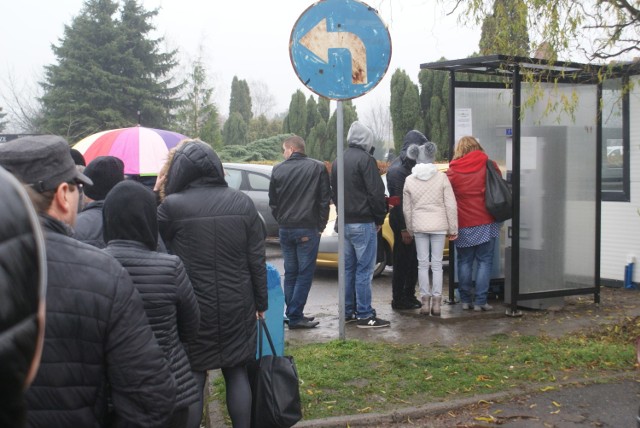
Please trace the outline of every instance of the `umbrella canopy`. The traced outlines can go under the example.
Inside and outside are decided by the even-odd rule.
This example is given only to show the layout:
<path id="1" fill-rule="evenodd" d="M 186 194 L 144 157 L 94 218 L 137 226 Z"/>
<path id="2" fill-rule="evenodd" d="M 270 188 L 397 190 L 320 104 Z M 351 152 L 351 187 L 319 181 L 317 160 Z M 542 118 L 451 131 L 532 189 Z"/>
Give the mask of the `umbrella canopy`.
<path id="1" fill-rule="evenodd" d="M 174 147 L 182 140 L 188 137 L 178 133 L 164 130 L 135 126 L 135 127 L 115 129 L 100 132 L 89 136 L 76 143 L 73 147 L 83 154 L 87 164 L 99 156 L 114 156 L 120 158 L 124 164 L 124 173 L 131 175 L 157 175 L 165 161 L 169 150 Z"/>

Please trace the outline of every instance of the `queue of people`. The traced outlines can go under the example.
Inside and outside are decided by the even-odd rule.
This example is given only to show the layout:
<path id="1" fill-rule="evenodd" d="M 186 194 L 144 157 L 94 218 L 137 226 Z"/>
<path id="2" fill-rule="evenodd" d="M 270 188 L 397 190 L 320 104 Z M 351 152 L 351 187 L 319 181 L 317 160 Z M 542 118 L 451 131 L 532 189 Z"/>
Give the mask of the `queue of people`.
<path id="1" fill-rule="evenodd" d="M 29 136 L 0 145 L 0 164 L 24 185 L 22 201 L 38 218 L 44 233 L 41 271 L 46 273 L 46 299 L 38 300 L 26 285 L 28 308 L 0 318 L 3 337 L 23 332 L 25 342 L 17 349 L 0 346 L 1 362 L 17 356 L 20 365 L 8 391 L 26 391 L 8 396 L 0 414 L 0 421 L 13 420 L 16 426 L 43 427 L 92 426 L 199 427 L 204 405 L 204 388 L 209 370 L 221 369 L 226 386 L 226 402 L 233 427 L 242 428 L 251 426 L 251 392 L 247 366 L 256 356 L 256 322 L 268 308 L 264 230 L 258 212 L 248 195 L 228 187 L 221 161 L 211 146 L 198 140 L 185 140 L 171 150 L 152 190 L 125 177 L 120 159 L 100 156 L 86 166 L 63 138 L 55 136 Z M 483 185 L 487 155 L 474 137 L 462 137 L 446 175 L 435 167 L 436 145 L 415 129 L 406 134 L 403 149 L 389 169 L 390 215 L 396 241 L 394 248 L 393 309 L 421 309 L 421 313 L 439 316 L 442 290 L 442 255 L 446 236 L 455 243 L 459 259 L 460 293 L 464 309 L 491 310 L 486 298 L 492 259 L 487 255 L 500 227 L 484 209 Z M 306 156 L 304 140 L 296 135 L 282 142 L 285 161 L 274 167 L 268 199 L 278 224 L 283 257 L 286 313 L 290 329 L 314 329 L 319 323 L 304 311 L 313 279 L 320 236 L 328 221 L 330 200 L 337 202 L 337 161 L 329 174 L 324 164 Z M 377 236 L 388 212 L 384 185 L 373 155 L 373 132 L 358 120 L 349 129 L 344 153 L 345 321 L 367 329 L 390 327 L 391 323 L 378 317 L 372 303 L 372 278 L 377 255 Z M 36 283 L 39 277 L 15 270 L 9 273 L 16 283 Z M 479 267 L 472 296 L 472 266 L 475 260 Z M 3 215 L 26 218 L 18 208 Z M 38 249 L 29 240 L 25 253 Z M 31 225 L 30 234 L 35 236 L 40 229 Z M 420 301 L 415 296 L 416 281 L 419 285 Z M 8 175 L 0 167 L 0 181 Z M 21 322 L 20 331 L 11 325 Z M 2 240 L 14 239 L 10 233 Z"/>

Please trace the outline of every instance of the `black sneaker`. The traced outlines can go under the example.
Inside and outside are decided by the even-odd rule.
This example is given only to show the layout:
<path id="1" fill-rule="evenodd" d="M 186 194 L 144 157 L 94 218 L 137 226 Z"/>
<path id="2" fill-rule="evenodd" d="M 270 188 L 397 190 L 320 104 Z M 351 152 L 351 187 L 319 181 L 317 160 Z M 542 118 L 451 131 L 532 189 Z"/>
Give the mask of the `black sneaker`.
<path id="1" fill-rule="evenodd" d="M 313 316 L 303 316 L 303 320 L 311 322 L 312 321 L 314 321 L 315 317 Z M 284 319 L 284 324 L 288 325 L 289 324 L 289 320 L 286 316 Z"/>
<path id="2" fill-rule="evenodd" d="M 288 325 L 290 330 L 297 329 L 311 329 L 316 327 L 319 323 L 318 321 L 307 321 L 303 319 L 303 320 L 295 324 L 293 324 L 289 323 Z"/>
<path id="3" fill-rule="evenodd" d="M 410 305 L 415 309 L 418 309 L 422 307 L 422 305 L 421 301 L 416 298 L 415 296 L 411 296 L 407 298 L 406 301 Z"/>
<path id="4" fill-rule="evenodd" d="M 357 322 L 357 328 L 381 328 L 390 326 L 390 322 L 388 321 L 377 318 L 374 316 L 364 319 L 359 319 Z"/>
<path id="5" fill-rule="evenodd" d="M 356 313 L 352 314 L 350 315 L 352 316 L 345 316 L 345 324 L 347 324 L 352 323 L 357 321 L 357 318 L 355 314 Z"/>
<path id="6" fill-rule="evenodd" d="M 398 300 L 400 301 L 393 300 L 391 304 L 393 310 L 409 310 L 418 309 L 422 306 L 421 303 L 416 303 L 411 301 L 403 300 Z"/>

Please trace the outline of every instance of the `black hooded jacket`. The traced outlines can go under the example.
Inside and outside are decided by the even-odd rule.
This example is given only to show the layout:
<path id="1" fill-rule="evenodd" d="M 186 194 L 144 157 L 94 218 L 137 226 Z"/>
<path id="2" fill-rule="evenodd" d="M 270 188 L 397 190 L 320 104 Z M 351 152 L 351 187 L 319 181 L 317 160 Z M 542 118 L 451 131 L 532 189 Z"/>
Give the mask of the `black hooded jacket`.
<path id="1" fill-rule="evenodd" d="M 37 313 L 40 300 L 40 286 L 45 281 L 41 277 L 44 267 L 44 243 L 40 231 L 39 221 L 20 183 L 4 169 L 0 168 L 0 254 L 0 427 L 24 427 L 26 420 L 26 411 L 23 394 L 26 378 L 35 355 L 38 338 L 38 326 Z"/>
<path id="2" fill-rule="evenodd" d="M 266 264 L 263 227 L 257 211 L 249 196 L 227 186 L 222 165 L 219 158 L 209 146 L 201 142 L 189 142 L 177 149 L 168 172 L 165 187 L 167 196 L 157 210 L 161 234 L 170 251 L 180 257 L 185 265 L 200 305 L 201 320 L 198 338 L 188 344 L 188 352 L 193 370 L 197 371 L 242 365 L 255 359 L 256 347 L 256 311 L 265 311 L 267 307 Z"/>
<path id="3" fill-rule="evenodd" d="M 176 381 L 176 410 L 183 409 L 198 400 L 198 391 L 183 344 L 196 338 L 199 326 L 200 312 L 194 292 L 183 264 L 177 256 L 156 252 L 158 229 L 155 194 L 140 183 L 129 181 L 123 181 L 116 185 L 104 201 L 103 215 L 104 219 L 104 239 L 107 244 L 105 251 L 115 257 L 129 273 L 135 286 L 142 298 L 149 323 L 158 341 L 164 352 Z"/>
<path id="4" fill-rule="evenodd" d="M 406 228 L 406 225 L 402 208 L 402 201 L 404 184 L 406 179 L 411 173 L 412 169 L 415 165 L 416 161 L 408 157 L 406 152 L 409 146 L 414 144 L 419 145 L 425 144 L 428 140 L 420 131 L 412 130 L 405 135 L 403 142 L 403 146 L 399 155 L 388 168 L 387 173 L 387 185 L 390 198 L 396 196 L 400 198 L 400 203 L 390 210 L 390 225 L 396 233 Z"/>
<path id="5" fill-rule="evenodd" d="M 100 250 L 71 238 L 70 228 L 56 219 L 42 215 L 46 239 L 47 264 L 46 329 L 41 363 L 37 376 L 25 395 L 28 409 L 28 427 L 96 427 L 105 425 L 108 417 L 108 399 L 109 395 L 117 418 L 142 427 L 156 427 L 164 425 L 173 411 L 175 399 L 175 382 L 164 355 L 149 325 L 140 296 L 135 289 L 127 272 L 114 258 Z"/>
<path id="6" fill-rule="evenodd" d="M 373 222 L 377 225 L 382 225 L 386 216 L 385 193 L 384 184 L 380 175 L 375 159 L 370 153 L 373 143 L 373 135 L 370 130 L 356 120 L 351 126 L 348 133 L 348 147 L 344 152 L 344 208 L 345 224 L 360 223 L 369 223 Z M 331 174 L 331 182 L 334 202 L 338 207 L 338 185 L 337 176 L 338 164 L 336 159 L 333 164 Z"/>
<path id="7" fill-rule="evenodd" d="M 106 245 L 103 238 L 103 230 L 102 213 L 104 201 L 100 200 L 101 201 L 93 201 L 88 204 L 78 216 L 75 224 L 73 237 L 81 241 L 98 248 L 104 248 Z"/>

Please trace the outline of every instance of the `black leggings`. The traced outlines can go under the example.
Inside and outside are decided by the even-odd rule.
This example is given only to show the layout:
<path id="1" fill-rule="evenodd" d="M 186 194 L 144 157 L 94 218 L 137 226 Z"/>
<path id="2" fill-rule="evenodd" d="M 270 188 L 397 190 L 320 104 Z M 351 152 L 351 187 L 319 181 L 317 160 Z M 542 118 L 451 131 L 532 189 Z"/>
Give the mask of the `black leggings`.
<path id="1" fill-rule="evenodd" d="M 222 368 L 221 370 L 225 380 L 227 408 L 232 422 L 233 428 L 250 428 L 251 418 L 252 395 L 246 366 L 238 366 L 236 367 Z"/>

